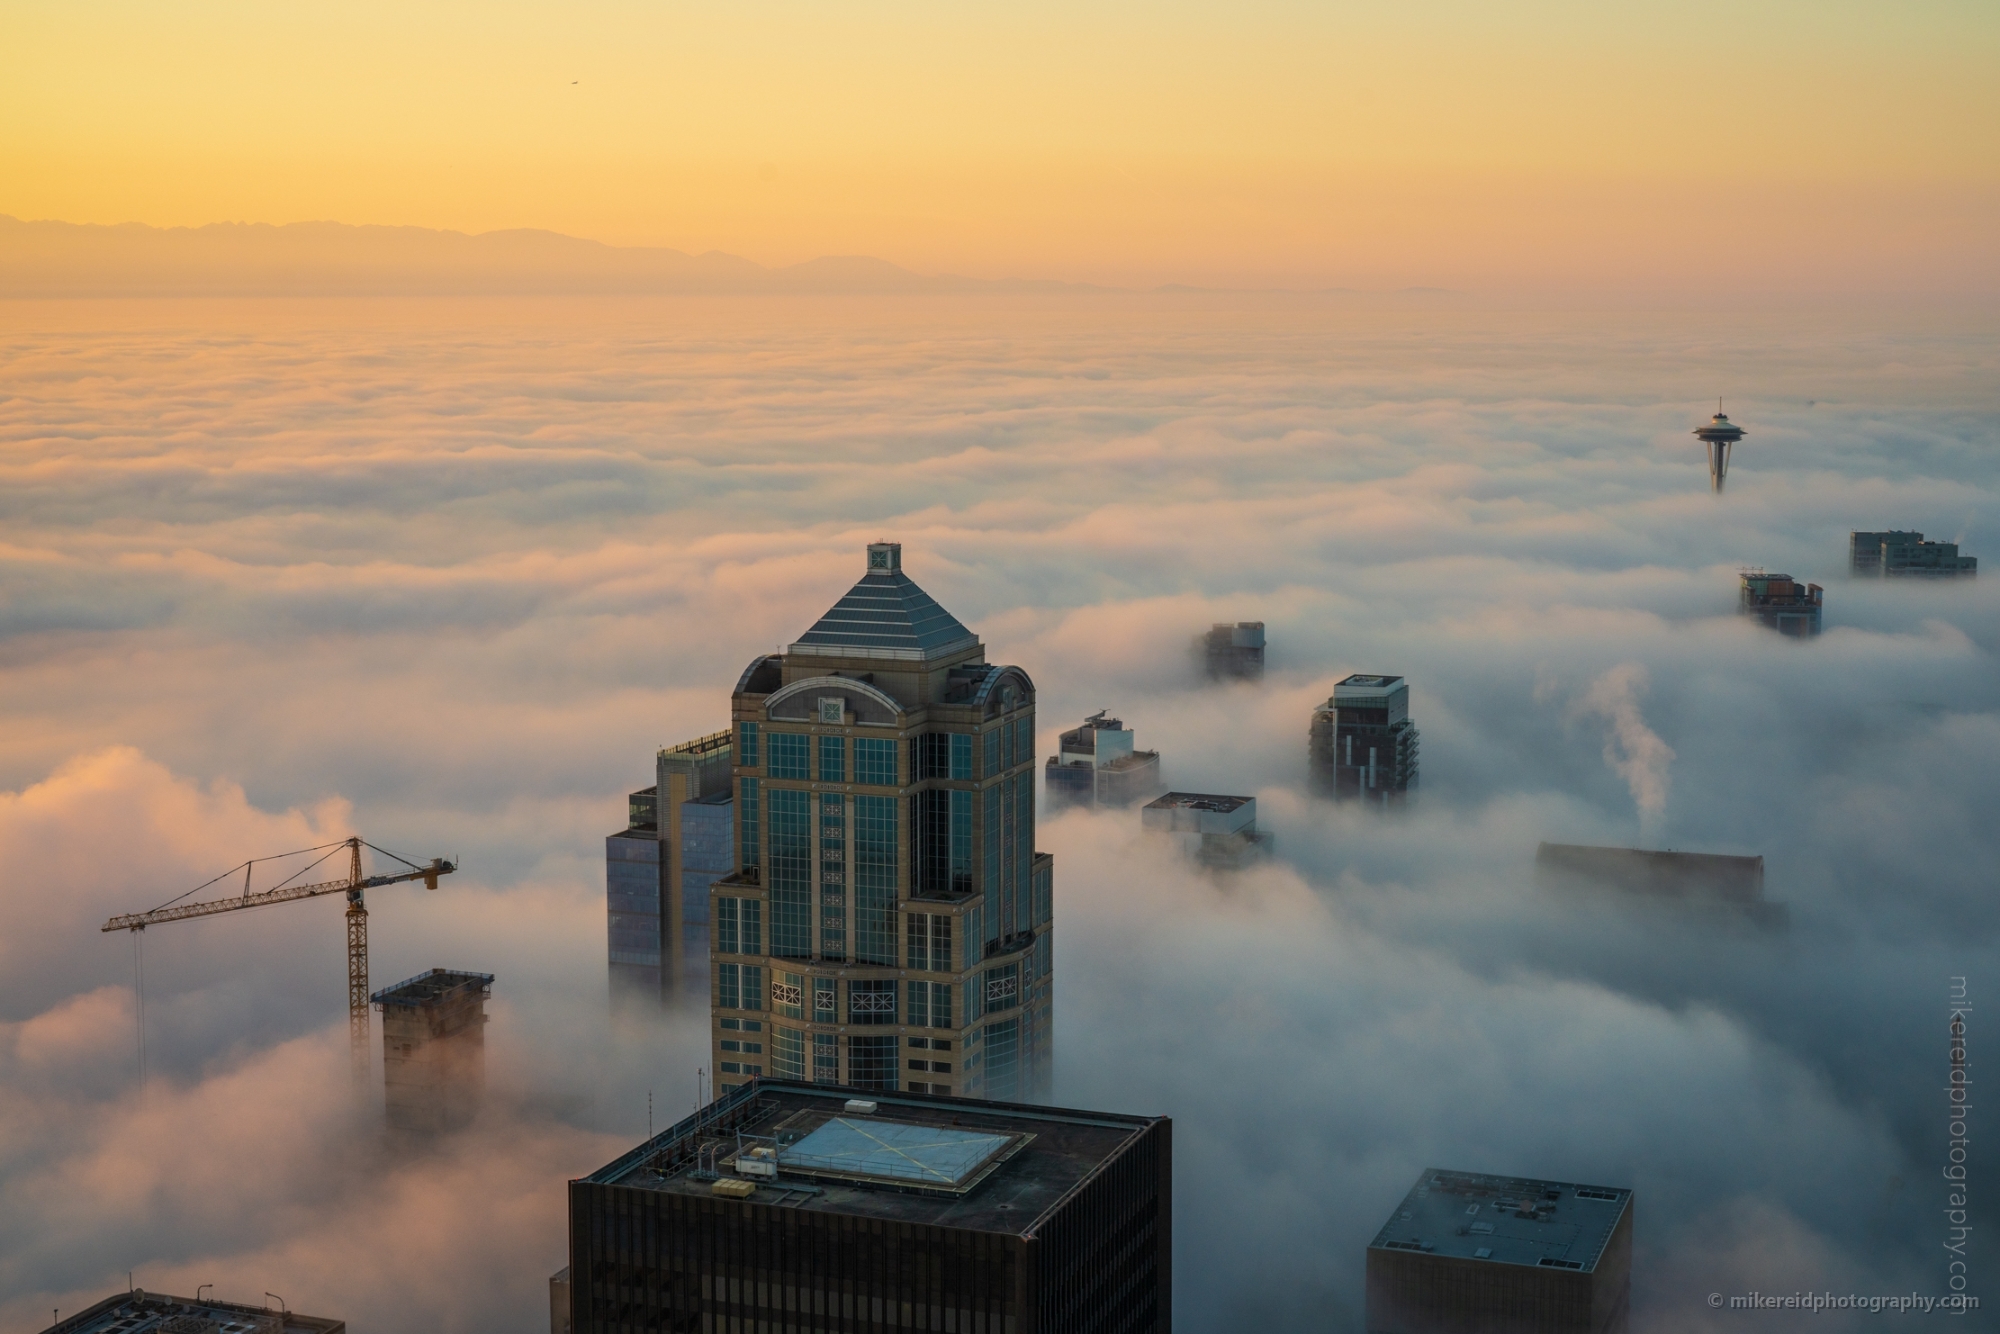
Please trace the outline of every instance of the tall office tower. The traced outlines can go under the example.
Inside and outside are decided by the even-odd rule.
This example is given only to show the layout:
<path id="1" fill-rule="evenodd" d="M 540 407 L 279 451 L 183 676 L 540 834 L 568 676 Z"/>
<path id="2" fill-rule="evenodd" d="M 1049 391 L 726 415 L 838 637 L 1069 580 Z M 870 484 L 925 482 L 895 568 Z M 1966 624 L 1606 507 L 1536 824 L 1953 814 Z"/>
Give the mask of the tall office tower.
<path id="1" fill-rule="evenodd" d="M 570 1328 L 576 1334 L 621 1334 L 625 1331 L 954 1331 L 958 1334 L 1164 1334 L 1171 1329 L 1172 1125 L 1166 1118 L 888 1094 L 761 1078 L 569 1186 Z"/>
<path id="2" fill-rule="evenodd" d="M 1408 716 L 1408 683 L 1400 676 L 1354 674 L 1336 684 L 1334 695 L 1314 712 L 1309 733 L 1309 778 L 1314 793 L 1339 800 L 1365 800 L 1384 805 L 1402 802 L 1419 781 L 1419 731 Z"/>
<path id="3" fill-rule="evenodd" d="M 1628 1324 L 1634 1202 L 1630 1190 L 1427 1169 L 1366 1251 L 1366 1334 L 1619 1334 Z"/>
<path id="4" fill-rule="evenodd" d="M 1823 588 L 1818 584 L 1801 585 L 1789 575 L 1756 570 L 1742 572 L 1739 600 L 1739 614 L 1756 618 L 1763 624 L 1791 637 L 1814 637 L 1821 632 Z"/>
<path id="5" fill-rule="evenodd" d="M 1787 906 L 1764 899 L 1764 857 L 1542 843 L 1536 849 L 1537 878 L 1550 887 L 1609 888 L 1625 892 L 1636 900 L 1650 900 L 1696 911 L 1719 910 L 1767 927 L 1788 924 Z"/>
<path id="6" fill-rule="evenodd" d="M 388 1124 L 398 1129 L 431 1132 L 462 1128 L 473 1119 L 484 1088 L 484 1051 L 485 1003 L 494 979 L 490 974 L 433 969 L 372 995 L 383 1015 L 384 1081 Z"/>
<path id="7" fill-rule="evenodd" d="M 1209 680 L 1260 680 L 1265 672 L 1265 627 L 1263 622 L 1215 623 L 1209 631 L 1194 638 L 1193 652 Z"/>
<path id="8" fill-rule="evenodd" d="M 1107 718 L 1105 711 L 1098 711 L 1077 728 L 1061 733 L 1058 754 L 1050 756 L 1045 767 L 1045 785 L 1051 809 L 1072 805 L 1122 807 L 1156 792 L 1160 786 L 1159 752 L 1134 750 L 1134 733 L 1119 720 Z"/>
<path id="9" fill-rule="evenodd" d="M 1973 557 L 1960 555 L 1957 543 L 1925 542 L 1922 532 L 1896 531 L 1873 532 L 1852 531 L 1850 535 L 1850 565 L 1853 574 L 1864 577 L 1976 578 L 1977 560 Z"/>
<path id="10" fill-rule="evenodd" d="M 701 996 L 707 991 L 709 890 L 714 881 L 734 868 L 731 781 L 732 733 L 725 730 L 658 751 L 655 786 L 629 794 L 627 828 L 606 837 L 609 970 L 614 999 L 665 1002 L 680 996 Z"/>
<path id="11" fill-rule="evenodd" d="M 1046 1097 L 1051 1067 L 1052 857 L 1035 851 L 1034 685 L 1019 667 L 989 665 L 980 641 L 901 572 L 899 544 L 875 543 L 861 580 L 783 654 L 757 658 L 745 669 L 734 694 L 736 868 L 712 887 L 713 1050 L 718 1091 L 760 1074 L 877 1089 L 970 1093 L 1009 1099 Z"/>

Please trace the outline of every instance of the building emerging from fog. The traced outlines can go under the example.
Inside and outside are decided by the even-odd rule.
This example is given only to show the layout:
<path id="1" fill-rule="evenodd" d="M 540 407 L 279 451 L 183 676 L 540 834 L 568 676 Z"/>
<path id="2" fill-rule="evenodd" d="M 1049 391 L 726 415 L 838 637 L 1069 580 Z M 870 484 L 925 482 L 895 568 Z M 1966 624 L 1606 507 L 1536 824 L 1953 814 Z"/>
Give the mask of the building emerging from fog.
<path id="1" fill-rule="evenodd" d="M 201 1300 L 137 1290 L 115 1295 L 48 1327 L 42 1334 L 346 1334 L 343 1321 L 302 1315 L 294 1312 L 209 1299 Z"/>
<path id="2" fill-rule="evenodd" d="M 1366 1250 L 1366 1334 L 1620 1334 L 1628 1324 L 1634 1200 L 1627 1189 L 1427 1169 Z"/>
<path id="3" fill-rule="evenodd" d="M 973 1094 L 1006 1099 L 1045 1097 L 1051 1068 L 1052 857 L 1035 851 L 1035 688 L 1021 668 L 987 663 L 980 640 L 902 573 L 898 543 L 870 544 L 863 578 L 783 654 L 757 658 L 745 669 L 734 694 L 735 869 L 711 887 L 713 1051 L 719 1091 L 759 1075 L 885 1090 Z"/>
<path id="4" fill-rule="evenodd" d="M 1309 783 L 1315 794 L 1339 800 L 1364 800 L 1386 806 L 1404 801 L 1410 789 L 1417 787 L 1419 772 L 1419 731 L 1409 717 L 1407 682 L 1401 676 L 1354 674 L 1336 684 L 1334 695 L 1314 712 L 1309 733 Z"/>
<path id="5" fill-rule="evenodd" d="M 1607 887 L 1633 894 L 1691 905 L 1724 908 L 1764 925 L 1781 926 L 1789 919 L 1785 905 L 1764 900 L 1764 859 L 1760 856 L 1741 856 L 1544 843 L 1539 844 L 1536 859 L 1538 878 L 1553 886 Z"/>
<path id="6" fill-rule="evenodd" d="M 628 1330 L 914 1330 L 985 1334 L 1164 1334 L 1171 1329 L 1171 1122 L 1160 1118 L 931 1097 L 912 1097 L 769 1079 L 748 1084 L 569 1188 L 571 1305 L 574 1334 L 611 1334 Z"/>
<path id="7" fill-rule="evenodd" d="M 726 730 L 663 749 L 656 754 L 656 785 L 629 795 L 628 827 L 606 837 L 609 968 L 614 998 L 660 1001 L 707 992 L 709 889 L 716 879 L 734 869 L 731 779 L 732 733 Z"/>
<path id="8" fill-rule="evenodd" d="M 1208 679 L 1216 681 L 1239 680 L 1262 680 L 1265 664 L 1265 627 L 1262 621 L 1247 622 L 1215 623 L 1207 633 L 1194 637 L 1193 650 Z"/>
<path id="9" fill-rule="evenodd" d="M 423 1132 L 436 1132 L 461 1128 L 472 1121 L 484 1089 L 484 1008 L 494 977 L 488 974 L 433 969 L 372 995 L 383 1016 L 385 1102 L 388 1122 L 393 1128 Z"/>
<path id="10" fill-rule="evenodd" d="M 1170 792 L 1149 803 L 1142 811 L 1142 827 L 1151 834 L 1172 840 L 1184 856 L 1205 867 L 1218 870 L 1237 870 L 1270 856 L 1276 836 L 1256 829 L 1256 799 L 1247 796 Z"/>
<path id="11" fill-rule="evenodd" d="M 1098 711 L 1077 728 L 1061 733 L 1058 754 L 1050 756 L 1045 767 L 1045 785 L 1051 809 L 1071 805 L 1124 807 L 1159 790 L 1160 761 L 1158 751 L 1136 751 L 1133 732 L 1118 719 L 1108 718 L 1105 711 Z"/>
<path id="12" fill-rule="evenodd" d="M 1756 570 L 1742 572 L 1739 599 L 1739 614 L 1752 617 L 1782 634 L 1793 637 L 1814 637 L 1821 632 L 1823 588 L 1816 584 L 1800 584 L 1789 575 Z"/>
<path id="13" fill-rule="evenodd" d="M 1853 531 L 1850 535 L 1850 567 L 1853 574 L 1862 577 L 1971 578 L 1976 576 L 1977 558 L 1960 555 L 1957 543 L 1925 541 L 1922 533 L 1898 531 L 1872 532 Z"/>

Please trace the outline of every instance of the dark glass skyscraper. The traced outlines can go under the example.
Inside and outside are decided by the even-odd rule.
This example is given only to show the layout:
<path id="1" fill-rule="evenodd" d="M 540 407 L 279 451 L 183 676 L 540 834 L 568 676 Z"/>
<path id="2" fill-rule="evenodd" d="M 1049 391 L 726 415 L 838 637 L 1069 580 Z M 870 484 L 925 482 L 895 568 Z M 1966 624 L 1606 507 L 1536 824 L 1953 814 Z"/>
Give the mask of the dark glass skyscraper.
<path id="1" fill-rule="evenodd" d="M 898 543 L 869 545 L 863 578 L 783 654 L 757 658 L 745 669 L 733 695 L 736 869 L 711 889 L 713 1038 L 718 1091 L 757 1076 L 1011 1099 L 1045 1097 L 1051 1061 L 1052 858 L 1035 851 L 1034 685 L 1020 668 L 987 664 L 982 643 L 902 572 Z"/>

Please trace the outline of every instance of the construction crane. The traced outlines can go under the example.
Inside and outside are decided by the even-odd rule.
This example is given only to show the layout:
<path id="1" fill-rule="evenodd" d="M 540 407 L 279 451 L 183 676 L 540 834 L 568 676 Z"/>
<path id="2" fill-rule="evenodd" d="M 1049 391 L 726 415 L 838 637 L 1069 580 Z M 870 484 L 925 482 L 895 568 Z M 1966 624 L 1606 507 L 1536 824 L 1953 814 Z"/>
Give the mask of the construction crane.
<path id="1" fill-rule="evenodd" d="M 302 851 L 309 852 L 345 847 L 351 855 L 347 879 L 302 885 L 288 885 L 252 894 L 249 881 L 255 864 L 277 858 L 253 859 L 243 864 L 244 893 L 227 898 L 189 903 L 172 902 L 152 911 L 111 917 L 100 930 L 140 932 L 151 925 L 343 892 L 347 895 L 346 924 L 348 967 L 348 1001 L 351 1054 L 356 1081 L 365 1084 L 370 1068 L 370 1024 L 365 889 L 421 879 L 427 889 L 436 890 L 439 877 L 457 870 L 455 863 L 436 858 L 423 867 L 356 837 Z M 363 846 L 412 868 L 406 872 L 362 877 L 361 850 Z"/>

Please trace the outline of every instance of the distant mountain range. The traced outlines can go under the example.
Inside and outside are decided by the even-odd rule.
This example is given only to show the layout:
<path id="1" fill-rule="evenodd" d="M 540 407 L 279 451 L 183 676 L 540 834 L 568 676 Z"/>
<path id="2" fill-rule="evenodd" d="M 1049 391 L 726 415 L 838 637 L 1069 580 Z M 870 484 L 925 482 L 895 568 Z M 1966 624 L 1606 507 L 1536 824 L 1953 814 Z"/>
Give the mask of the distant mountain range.
<path id="1" fill-rule="evenodd" d="M 407 226 L 357 226 L 328 222 L 269 224 L 218 223 L 194 228 L 158 228 L 140 224 L 96 225 L 20 220 L 0 213 L 0 298 L 159 296 L 613 295 L 618 294 L 789 293 L 1111 292 L 1126 289 L 1044 280 L 984 280 L 948 275 L 925 276 L 868 256 L 830 256 L 775 269 L 718 250 L 696 255 L 668 248 L 618 247 L 543 230 L 517 229 L 474 234 Z M 1294 295 L 1429 297 L 1447 295 L 1441 288 L 1409 288 L 1389 294 L 1326 288 Z M 1152 289 L 1166 294 L 1226 290 L 1171 284 Z"/>
<path id="2" fill-rule="evenodd" d="M 221 223 L 194 228 L 157 228 L 136 223 L 110 226 L 20 220 L 0 214 L 0 296 L 353 295 L 754 293 L 864 293 L 1093 290 L 1084 285 L 1058 282 L 988 281 L 950 276 L 922 276 L 875 257 L 835 255 L 775 269 L 717 250 L 694 256 L 674 249 L 617 247 L 542 230 L 503 230 L 474 235 L 415 227 L 355 226 L 321 221 L 281 225 Z"/>

